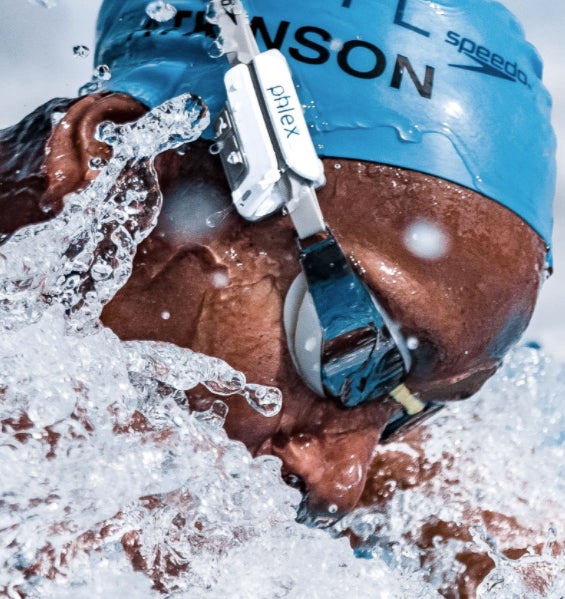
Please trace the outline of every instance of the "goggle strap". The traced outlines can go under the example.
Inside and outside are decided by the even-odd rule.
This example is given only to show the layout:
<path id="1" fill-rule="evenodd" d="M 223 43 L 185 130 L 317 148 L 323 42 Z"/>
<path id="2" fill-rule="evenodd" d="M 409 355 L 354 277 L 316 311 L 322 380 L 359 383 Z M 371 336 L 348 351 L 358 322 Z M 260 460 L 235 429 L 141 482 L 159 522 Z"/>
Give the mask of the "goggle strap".
<path id="1" fill-rule="evenodd" d="M 322 232 L 325 232 L 327 227 L 315 192 L 312 186 L 291 179 L 291 184 L 293 188 L 292 199 L 285 207 L 290 217 L 299 239 L 302 240 Z"/>
<path id="2" fill-rule="evenodd" d="M 393 417 L 387 424 L 384 429 L 380 439 L 380 443 L 389 443 L 395 441 L 399 435 L 403 434 L 411 430 L 432 416 L 438 413 L 445 405 L 443 402 L 423 402 L 416 400 L 424 406 L 421 410 L 415 413 L 411 414 L 403 407 L 403 412 Z"/>

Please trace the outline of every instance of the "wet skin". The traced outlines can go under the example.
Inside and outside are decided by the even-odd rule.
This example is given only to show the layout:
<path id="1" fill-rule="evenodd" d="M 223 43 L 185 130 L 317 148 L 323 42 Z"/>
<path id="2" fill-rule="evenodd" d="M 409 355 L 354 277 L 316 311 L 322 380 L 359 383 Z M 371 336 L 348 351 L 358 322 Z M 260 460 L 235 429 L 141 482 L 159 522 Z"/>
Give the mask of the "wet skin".
<path id="1" fill-rule="evenodd" d="M 138 249 L 132 278 L 105 309 L 102 321 L 124 339 L 152 339 L 166 341 L 219 357 L 245 373 L 249 381 L 278 386 L 283 392 L 284 406 L 278 417 L 267 419 L 253 411 L 241 397 L 228 398 L 229 412 L 225 426 L 230 436 L 243 441 L 253 454 L 272 453 L 282 459 L 284 476 L 305 491 L 310 513 L 341 514 L 355 507 L 365 489 L 365 497 L 378 493 L 379 477 L 367 477 L 385 422 L 398 408 L 387 399 L 349 409 L 315 395 L 298 377 L 288 352 L 281 318 L 286 291 L 300 270 L 290 219 L 278 216 L 256 224 L 246 223 L 230 208 L 230 197 L 218 159 L 208 153 L 207 142 L 196 142 L 183 155 L 171 152 L 158 158 L 157 167 L 165 202 L 156 230 Z M 406 336 L 418 340 L 407 385 L 424 399 L 455 400 L 471 396 L 493 374 L 509 347 L 516 342 L 528 323 L 542 282 L 545 248 L 543 241 L 512 212 L 479 194 L 434 177 L 387 166 L 340 159 L 324 159 L 327 183 L 317 194 L 326 219 L 345 252 L 359 265 L 365 280 Z M 65 119 L 67 127 L 57 126 L 51 136 L 42 180 L 27 186 L 29 197 L 40 198 L 44 217 L 57 211 L 65 194 L 83 186 L 98 174 L 87 166 L 93 156 L 109 157 L 109 149 L 92 138 L 95 125 L 103 120 L 128 121 L 140 115 L 144 108 L 124 95 L 92 96 L 73 104 Z M 437 260 L 420 259 L 408 250 L 402 238 L 408 227 L 418 221 L 430 222 L 449 238 L 449 251 Z M 13 185 L 0 188 L 3 231 L 10 232 L 19 206 Z M 199 410 L 210 404 L 210 393 L 197 389 L 188 396 L 192 407 Z M 0 157 L 7 155 L 7 138 L 0 138 Z M 24 222 L 40 218 L 31 212 Z"/>

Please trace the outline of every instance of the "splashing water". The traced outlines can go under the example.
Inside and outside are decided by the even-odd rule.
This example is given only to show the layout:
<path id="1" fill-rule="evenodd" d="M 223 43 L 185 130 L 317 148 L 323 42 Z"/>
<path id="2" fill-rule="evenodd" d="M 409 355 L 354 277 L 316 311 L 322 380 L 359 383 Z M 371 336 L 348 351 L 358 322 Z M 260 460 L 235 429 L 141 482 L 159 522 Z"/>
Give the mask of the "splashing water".
<path id="1" fill-rule="evenodd" d="M 0 246 L 0 327 L 0 595 L 49 598 L 114 596 L 123 590 L 130 597 L 170 596 L 213 597 L 342 597 L 344 587 L 350 595 L 398 598 L 439 597 L 437 589 L 453 591 L 455 574 L 464 571 L 464 552 L 490 554 L 495 567 L 479 587 L 479 597 L 561 597 L 565 559 L 551 538 L 542 550 L 512 560 L 501 553 L 508 547 L 523 548 L 546 541 L 550 525 L 563 535 L 561 508 L 565 495 L 563 464 L 565 420 L 559 408 L 565 388 L 564 369 L 533 349 L 522 349 L 511 355 L 502 371 L 475 400 L 453 406 L 426 431 L 422 452 L 405 442 L 380 449 L 380 456 L 409 458 L 405 481 L 395 488 L 385 506 L 362 508 L 334 527 L 335 535 L 347 528 L 357 537 L 357 554 L 371 559 L 356 559 L 347 540 L 294 523 L 301 495 L 281 482 L 279 461 L 271 457 L 252 458 L 242 444 L 228 440 L 222 427 L 228 408 L 217 396 L 242 394 L 258 412 L 269 415 L 281 408 L 277 390 L 253 385 L 223 362 L 173 345 L 153 342 L 123 342 L 98 323 L 101 310 L 127 279 L 136 247 L 154 228 L 162 202 L 151 160 L 158 153 L 195 139 L 206 124 L 207 114 L 194 98 L 185 95 L 156 109 L 132 125 L 101 124 L 97 136 L 113 147 L 114 156 L 85 191 L 67 196 L 64 210 L 56 219 L 20 230 Z M 190 413 L 183 390 L 202 383 L 216 399 L 206 413 Z M 423 531 L 439 528 L 424 553 Z M 468 527 L 475 524 L 494 535 L 498 542 L 485 542 L 488 536 Z M 459 529 L 459 535 L 441 535 L 450 526 Z"/>
<path id="2" fill-rule="evenodd" d="M 0 270 L 2 303 L 0 309 L 0 329 L 12 330 L 38 320 L 46 309 L 56 301 L 66 308 L 67 326 L 78 332 L 86 332 L 98 326 L 98 319 L 103 307 L 123 285 L 129 276 L 136 247 L 149 234 L 156 224 L 162 200 L 151 160 L 156 154 L 194 140 L 208 124 L 208 115 L 200 101 L 186 94 L 153 110 L 133 125 L 116 126 L 109 122 L 101 123 L 97 137 L 113 147 L 114 157 L 85 192 L 66 196 L 64 212 L 55 220 L 25 228 L 15 233 L 1 248 Z M 38 257 L 36 250 L 44 248 Z"/>
<path id="3" fill-rule="evenodd" d="M 478 525 L 471 533 L 477 545 L 483 547 L 495 564 L 495 568 L 486 576 L 477 589 L 477 598 L 481 599 L 514 597 L 521 596 L 516 592 L 520 590 L 521 594 L 529 599 L 541 599 L 545 597 L 563 598 L 565 591 L 565 551 L 557 547 L 557 532 L 551 528 L 548 532 L 548 539 L 539 555 L 529 552 L 517 560 L 512 560 L 501 553 L 495 541 Z"/>
<path id="4" fill-rule="evenodd" d="M 565 418 L 561 406 L 565 390 L 565 368 L 531 348 L 520 348 L 512 354 L 496 377 L 489 382 L 477 397 L 448 407 L 422 434 L 421 444 L 397 443 L 381 448 L 379 454 L 387 460 L 403 460 L 405 479 L 397 481 L 383 476 L 383 485 L 389 498 L 384 506 L 362 508 L 337 524 L 336 532 L 350 528 L 357 538 L 359 555 L 381 557 L 403 572 L 429 571 L 429 581 L 449 596 L 458 596 L 455 577 L 473 574 L 473 559 L 488 554 L 496 566 L 480 586 L 480 597 L 546 597 L 558 599 L 564 595 L 565 555 L 556 550 L 538 549 L 548 540 L 547 531 L 555 525 L 554 534 L 562 543 L 565 527 L 562 511 L 565 488 L 563 457 L 565 452 Z M 525 554 L 518 559 L 505 556 L 506 551 Z M 490 533 L 497 540 L 484 544 Z"/>

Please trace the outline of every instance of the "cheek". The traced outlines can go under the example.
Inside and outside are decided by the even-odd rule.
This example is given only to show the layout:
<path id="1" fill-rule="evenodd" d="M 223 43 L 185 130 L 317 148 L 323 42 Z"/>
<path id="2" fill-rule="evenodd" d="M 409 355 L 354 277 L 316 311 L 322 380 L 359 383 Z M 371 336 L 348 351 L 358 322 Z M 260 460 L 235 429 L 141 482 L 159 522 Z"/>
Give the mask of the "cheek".
<path id="1" fill-rule="evenodd" d="M 265 277 L 257 282 L 246 285 L 231 285 L 223 289 L 210 289 L 205 293 L 201 311 L 198 317 L 196 333 L 193 344 L 195 350 L 222 358 L 235 368 L 243 371 L 251 382 L 271 385 L 276 383 L 276 376 L 281 360 L 282 349 L 284 341 L 280 320 L 282 309 L 281 296 L 270 277 Z"/>
<path id="2" fill-rule="evenodd" d="M 190 193 L 187 193 L 186 185 L 179 185 L 168 192 L 159 219 L 158 229 L 170 243 L 179 244 L 189 240 L 193 242 L 204 242 L 210 239 L 215 235 L 222 232 L 230 215 L 233 211 L 230 201 L 213 182 L 201 181 L 190 184 Z"/>

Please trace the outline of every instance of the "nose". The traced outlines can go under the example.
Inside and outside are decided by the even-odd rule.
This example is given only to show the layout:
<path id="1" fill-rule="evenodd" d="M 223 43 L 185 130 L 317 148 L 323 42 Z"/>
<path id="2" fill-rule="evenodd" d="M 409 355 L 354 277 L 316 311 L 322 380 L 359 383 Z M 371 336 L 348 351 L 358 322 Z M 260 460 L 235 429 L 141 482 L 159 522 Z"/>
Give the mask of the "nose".
<path id="1" fill-rule="evenodd" d="M 284 478 L 302 491 L 304 496 L 299 515 L 299 520 L 318 524 L 336 520 L 353 509 L 359 501 L 366 483 L 368 470 L 371 462 L 374 448 L 378 441 L 378 431 L 366 431 L 354 434 L 350 433 L 337 433 L 317 435 L 309 433 L 298 433 L 290 435 L 279 434 L 273 439 L 271 452 L 283 461 L 282 473 Z"/>

